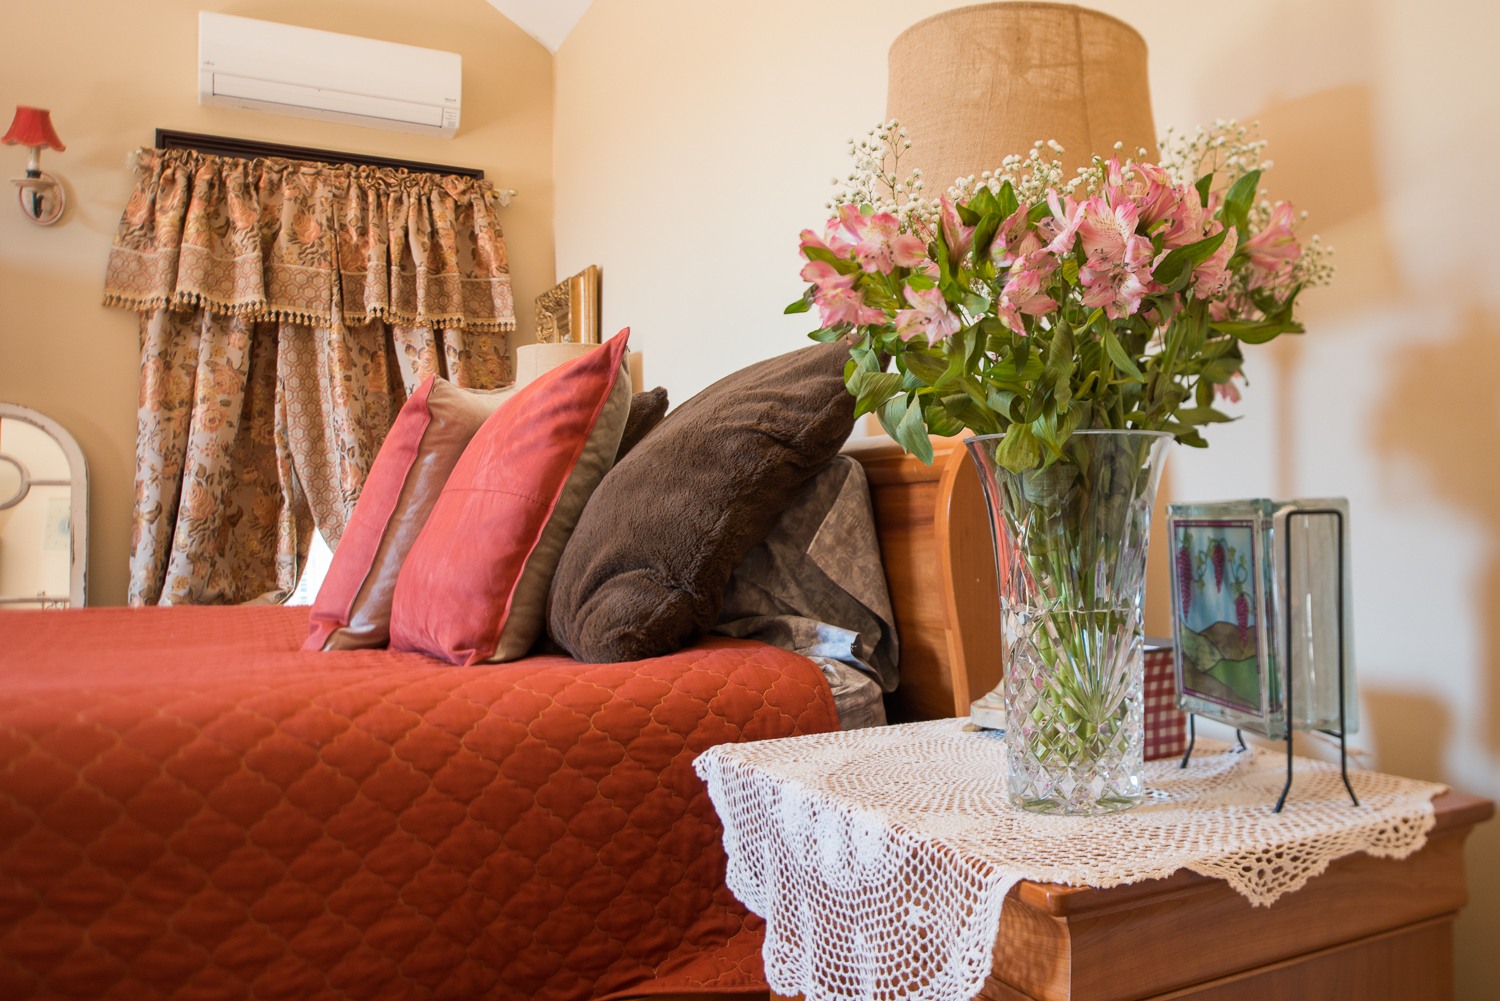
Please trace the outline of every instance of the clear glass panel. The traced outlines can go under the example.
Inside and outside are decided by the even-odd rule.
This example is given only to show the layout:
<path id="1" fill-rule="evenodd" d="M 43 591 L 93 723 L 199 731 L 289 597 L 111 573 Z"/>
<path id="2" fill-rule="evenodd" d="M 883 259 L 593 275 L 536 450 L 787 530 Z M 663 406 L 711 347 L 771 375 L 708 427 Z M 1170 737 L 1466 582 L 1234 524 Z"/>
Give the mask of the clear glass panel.
<path id="1" fill-rule="evenodd" d="M 0 610 L 48 607 L 68 604 L 71 580 L 71 471 L 62 446 L 44 430 L 22 420 L 0 417 L 0 454 L 11 461 L 0 462 L 0 503 L 15 495 L 23 468 L 29 478 L 29 488 L 20 502 L 0 511 Z"/>
<path id="2" fill-rule="evenodd" d="M 1285 606 L 1289 626 L 1288 637 L 1290 646 L 1286 653 L 1292 668 L 1293 689 L 1290 709 L 1294 727 L 1301 729 L 1339 729 L 1339 667 L 1349 623 L 1340 623 L 1341 574 L 1340 570 L 1342 514 L 1293 511 L 1287 512 L 1285 524 L 1287 551 L 1277 554 L 1287 560 Z M 1346 664 L 1345 686 L 1352 689 L 1352 672 Z M 1352 733 L 1355 727 L 1352 719 L 1346 721 Z"/>

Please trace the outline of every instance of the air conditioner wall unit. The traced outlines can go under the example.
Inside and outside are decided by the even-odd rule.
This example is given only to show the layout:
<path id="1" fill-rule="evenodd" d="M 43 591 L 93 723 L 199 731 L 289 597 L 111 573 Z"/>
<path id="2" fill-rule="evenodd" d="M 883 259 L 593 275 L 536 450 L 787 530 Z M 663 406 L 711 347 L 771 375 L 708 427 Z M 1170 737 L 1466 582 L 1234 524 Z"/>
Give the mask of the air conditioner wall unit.
<path id="1" fill-rule="evenodd" d="M 455 134 L 460 121 L 462 57 L 454 53 L 229 15 L 199 11 L 199 103 L 448 138 Z"/>

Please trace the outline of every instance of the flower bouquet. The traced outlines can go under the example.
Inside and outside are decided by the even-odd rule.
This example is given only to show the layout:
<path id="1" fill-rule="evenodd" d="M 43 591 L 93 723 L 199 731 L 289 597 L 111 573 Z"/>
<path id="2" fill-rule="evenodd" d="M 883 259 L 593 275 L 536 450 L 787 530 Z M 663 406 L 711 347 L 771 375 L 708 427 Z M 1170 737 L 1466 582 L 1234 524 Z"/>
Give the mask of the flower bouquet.
<path id="1" fill-rule="evenodd" d="M 1150 514 L 1167 440 L 1203 448 L 1202 426 L 1231 419 L 1213 406 L 1217 397 L 1238 400 L 1244 346 L 1303 331 L 1292 314 L 1300 290 L 1331 278 L 1328 253 L 1316 240 L 1300 243 L 1292 207 L 1261 197 L 1262 143 L 1234 122 L 1163 140 L 1159 163 L 1099 157 L 1065 181 L 1055 142 L 1006 158 L 997 171 L 958 179 L 947 195 L 929 201 L 920 170 L 902 179 L 898 160 L 912 143 L 894 119 L 849 148 L 857 168 L 840 182 L 824 232 L 802 231 L 805 293 L 787 312 L 818 311 L 822 324 L 813 339 L 850 341 L 846 381 L 858 414 L 875 413 L 888 434 L 925 462 L 933 461 L 929 436 L 976 432 L 966 440 L 989 502 L 1001 588 L 1006 656 L 1005 700 L 1012 800 L 1025 809 L 1088 814 L 1128 808 L 1142 798 L 1141 615 Z"/>

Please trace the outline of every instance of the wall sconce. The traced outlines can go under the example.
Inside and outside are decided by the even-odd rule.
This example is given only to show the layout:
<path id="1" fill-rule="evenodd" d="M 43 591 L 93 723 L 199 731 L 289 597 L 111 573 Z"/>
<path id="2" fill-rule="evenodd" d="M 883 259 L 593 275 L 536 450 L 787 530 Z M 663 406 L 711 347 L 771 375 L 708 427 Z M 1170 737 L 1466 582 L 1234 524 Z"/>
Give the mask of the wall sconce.
<path id="1" fill-rule="evenodd" d="M 40 170 L 40 156 L 42 147 L 46 146 L 62 152 L 65 148 L 52 125 L 49 110 L 18 105 L 13 122 L 1 141 L 8 145 L 24 145 L 30 147 L 30 155 L 25 178 L 12 179 L 19 189 L 18 196 L 23 212 L 30 221 L 38 225 L 51 225 L 59 219 L 65 207 L 64 190 L 58 179 Z"/>

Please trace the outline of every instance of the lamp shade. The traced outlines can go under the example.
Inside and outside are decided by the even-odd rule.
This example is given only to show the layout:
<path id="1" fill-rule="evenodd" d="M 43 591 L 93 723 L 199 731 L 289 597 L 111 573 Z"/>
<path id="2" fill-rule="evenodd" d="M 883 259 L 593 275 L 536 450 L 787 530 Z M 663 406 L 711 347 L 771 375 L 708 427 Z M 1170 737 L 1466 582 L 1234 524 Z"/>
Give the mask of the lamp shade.
<path id="1" fill-rule="evenodd" d="M 1119 140 L 1133 158 L 1143 146 L 1154 161 L 1156 146 L 1147 72 L 1147 44 L 1133 28 L 1104 13 L 1066 4 L 1005 1 L 960 8 L 925 19 L 900 34 L 890 48 L 887 118 L 898 118 L 913 142 L 900 163 L 923 169 L 929 198 L 942 193 L 958 178 L 998 168 L 1008 154 L 1027 154 L 1036 140 L 1055 140 L 1066 149 L 1060 157 L 1067 178 L 1096 154 L 1108 157 Z"/>
<path id="2" fill-rule="evenodd" d="M 1 141 L 8 145 L 22 145 L 30 147 L 46 146 L 61 152 L 66 149 L 52 125 L 49 110 L 23 106 L 18 106 L 12 123 Z"/>

